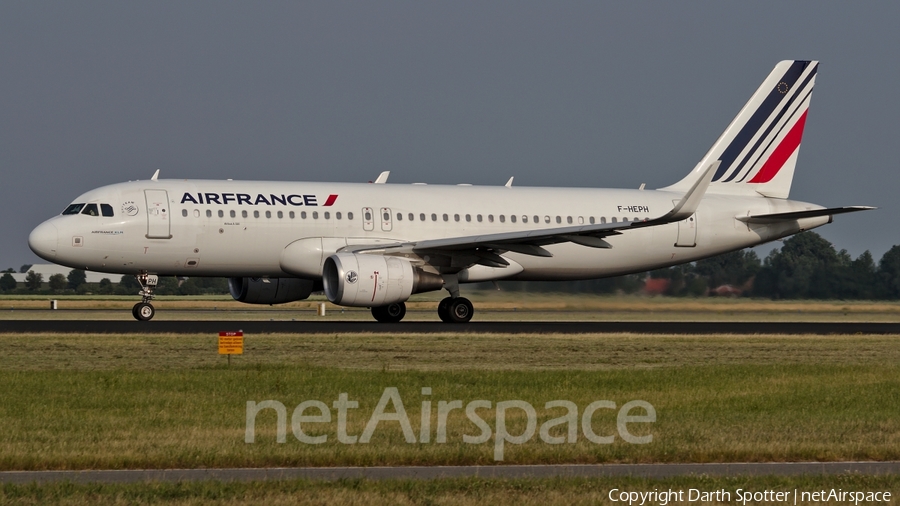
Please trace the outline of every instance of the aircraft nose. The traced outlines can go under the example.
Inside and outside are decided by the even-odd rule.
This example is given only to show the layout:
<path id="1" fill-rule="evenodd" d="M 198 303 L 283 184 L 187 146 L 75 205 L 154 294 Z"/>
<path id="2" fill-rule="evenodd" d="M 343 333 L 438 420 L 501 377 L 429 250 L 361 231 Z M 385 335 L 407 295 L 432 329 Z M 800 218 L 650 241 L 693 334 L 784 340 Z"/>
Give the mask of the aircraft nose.
<path id="1" fill-rule="evenodd" d="M 51 261 L 55 260 L 57 254 L 58 244 L 58 229 L 53 223 L 45 222 L 35 228 L 29 236 L 28 242 L 29 246 L 33 252 L 42 258 Z"/>

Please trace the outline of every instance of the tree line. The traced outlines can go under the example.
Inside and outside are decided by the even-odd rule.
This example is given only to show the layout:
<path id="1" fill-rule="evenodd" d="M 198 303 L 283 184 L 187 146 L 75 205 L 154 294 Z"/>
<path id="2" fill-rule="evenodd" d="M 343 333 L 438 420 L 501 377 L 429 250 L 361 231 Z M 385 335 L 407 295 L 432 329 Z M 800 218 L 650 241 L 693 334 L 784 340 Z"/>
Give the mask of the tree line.
<path id="1" fill-rule="evenodd" d="M 787 239 L 761 261 L 753 250 L 740 250 L 695 262 L 643 273 L 602 279 L 567 282 L 497 282 L 501 289 L 511 291 L 615 294 L 658 293 L 671 296 L 700 296 L 721 294 L 783 299 L 900 299 L 900 245 L 895 245 L 876 263 L 868 250 L 853 259 L 846 250 L 837 251 L 831 243 L 814 232 L 803 232 Z M 0 293 L 57 293 L 135 295 L 141 288 L 133 276 L 122 276 L 118 284 L 113 284 L 108 277 L 97 283 L 85 283 L 85 271 L 73 270 L 66 276 L 57 273 L 50 277 L 45 288 L 42 276 L 25 265 L 19 271 L 28 272 L 24 287 L 18 287 L 8 268 L 0 278 Z M 228 294 L 226 278 L 188 278 L 162 277 L 155 293 L 161 295 Z M 476 285 L 480 288 L 493 288 L 492 283 Z"/>
<path id="2" fill-rule="evenodd" d="M 753 250 L 740 250 L 689 263 L 643 273 L 603 279 L 572 282 L 499 282 L 500 287 L 505 290 L 544 292 L 550 291 L 610 294 L 619 293 L 629 294 L 644 293 L 652 286 L 661 287 L 661 294 L 672 296 L 699 296 L 719 294 L 737 295 L 778 299 L 900 299 L 900 245 L 895 245 L 876 262 L 868 250 L 854 259 L 846 250 L 837 251 L 831 243 L 814 232 L 807 231 L 793 236 L 785 240 L 780 248 L 772 250 L 762 261 Z M 663 279 L 665 283 L 653 283 Z"/>

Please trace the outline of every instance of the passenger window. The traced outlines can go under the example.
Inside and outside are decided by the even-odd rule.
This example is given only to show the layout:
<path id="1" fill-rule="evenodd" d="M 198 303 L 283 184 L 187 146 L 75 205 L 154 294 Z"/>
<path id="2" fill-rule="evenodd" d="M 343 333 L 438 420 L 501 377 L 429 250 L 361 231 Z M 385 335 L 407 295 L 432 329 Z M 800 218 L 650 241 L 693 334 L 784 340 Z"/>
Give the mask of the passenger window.
<path id="1" fill-rule="evenodd" d="M 465 217 L 466 222 L 471 222 L 471 216 L 470 214 L 466 214 Z"/>
<path id="2" fill-rule="evenodd" d="M 290 211 L 289 214 L 289 218 L 291 219 L 295 219 L 295 215 L 296 216 L 294 211 Z"/>
<path id="3" fill-rule="evenodd" d="M 102 214 L 102 216 L 107 217 L 113 217 L 114 215 L 113 209 L 111 205 L 107 204 L 101 204 L 100 206 Z"/>
<path id="4" fill-rule="evenodd" d="M 224 212 L 223 210 L 219 210 L 218 212 L 218 216 L 219 218 L 223 218 L 224 216 Z"/>
<path id="5" fill-rule="evenodd" d="M 557 216 L 556 218 L 556 222 L 557 224 L 561 224 L 562 220 L 560 216 Z"/>
<path id="6" fill-rule="evenodd" d="M 605 217 L 601 217 L 600 219 L 600 223 L 603 224 L 607 223 L 607 221 Z"/>
<path id="7" fill-rule="evenodd" d="M 307 213 L 305 211 L 301 211 L 301 217 L 302 219 L 306 219 L 307 217 Z"/>
<path id="8" fill-rule="evenodd" d="M 513 223 L 515 223 L 517 219 L 518 218 L 514 215 L 511 215 L 510 217 L 510 221 Z"/>
<path id="9" fill-rule="evenodd" d="M 353 214 L 352 212 L 348 212 L 347 214 L 348 220 L 353 220 Z"/>
<path id="10" fill-rule="evenodd" d="M 314 219 L 318 219 L 318 213 L 317 211 L 313 211 L 312 214 L 312 218 Z"/>
<path id="11" fill-rule="evenodd" d="M 494 220 L 494 216 L 491 214 L 489 214 L 488 217 L 488 222 L 491 222 L 491 224 Z"/>
<path id="12" fill-rule="evenodd" d="M 443 221 L 447 222 L 449 219 L 448 215 L 445 213 L 442 215 Z"/>
<path id="13" fill-rule="evenodd" d="M 198 209 L 194 209 L 193 214 L 195 218 L 199 218 L 200 216 L 200 211 Z"/>
<path id="14" fill-rule="evenodd" d="M 330 212 L 326 212 L 328 211 L 324 212 L 324 219 L 330 219 Z M 267 218 L 269 214 L 267 210 Z"/>
<path id="15" fill-rule="evenodd" d="M 477 220 L 479 223 L 483 221 L 482 215 L 480 214 L 477 215 Z"/>
<path id="16" fill-rule="evenodd" d="M 457 223 L 458 222 L 460 221 L 460 215 L 458 214 L 454 214 L 454 219 Z"/>
<path id="17" fill-rule="evenodd" d="M 370 211 L 366 211 L 364 215 L 365 221 L 367 221 L 367 222 L 372 220 L 372 216 Z"/>
<path id="18" fill-rule="evenodd" d="M 187 209 L 182 209 L 182 215 L 183 217 L 187 217 L 188 216 L 188 212 Z"/>
<path id="19" fill-rule="evenodd" d="M 280 219 L 284 218 L 283 217 L 283 213 L 282 211 L 278 211 L 277 213 L 277 217 Z M 340 218 L 339 215 L 338 218 Z M 338 215 L 340 214 L 339 212 Z"/>
<path id="20" fill-rule="evenodd" d="M 388 212 L 384 212 L 383 215 L 383 221 L 387 222 L 390 221 L 390 216 Z"/>
<path id="21" fill-rule="evenodd" d="M 268 211 L 268 209 L 265 213 L 266 218 L 271 218 L 271 211 Z"/>
<path id="22" fill-rule="evenodd" d="M 257 210 L 258 211 L 254 211 L 253 216 L 254 214 L 254 218 L 259 218 L 260 214 L 259 216 L 259 211 Z"/>
<path id="23" fill-rule="evenodd" d="M 502 213 L 499 217 L 499 221 L 502 223 L 505 223 L 505 215 L 502 215 Z"/>
<path id="24" fill-rule="evenodd" d="M 432 213 L 431 216 L 432 221 L 437 221 L 437 215 L 434 213 Z"/>
<path id="25" fill-rule="evenodd" d="M 206 214 L 207 218 L 211 218 L 212 216 L 212 211 L 208 209 L 207 211 L 206 209 Z"/>
<path id="26" fill-rule="evenodd" d="M 99 213 L 96 204 L 87 204 L 84 208 L 82 212 L 82 214 L 88 215 L 91 216 L 99 216 Z"/>
<path id="27" fill-rule="evenodd" d="M 611 223 L 617 223 L 617 219 L 614 217 L 611 218 Z"/>
<path id="28" fill-rule="evenodd" d="M 245 210 L 242 211 L 242 216 L 243 218 L 247 218 L 248 216 L 248 212 Z"/>
<path id="29" fill-rule="evenodd" d="M 527 215 L 523 215 L 522 218 L 522 222 L 524 223 L 528 223 L 528 219 Z"/>
<path id="30" fill-rule="evenodd" d="M 426 219 L 426 217 L 424 213 L 420 213 L 420 221 L 425 221 Z"/>
<path id="31" fill-rule="evenodd" d="M 409 213 L 408 216 L 409 221 L 414 221 L 414 215 L 413 213 Z"/>
<path id="32" fill-rule="evenodd" d="M 397 221 L 402 221 L 403 217 L 402 213 L 397 212 Z M 386 219 L 385 221 L 387 221 Z"/>
<path id="33" fill-rule="evenodd" d="M 628 218 L 627 217 L 623 217 L 622 220 L 623 224 L 625 222 L 628 222 Z"/>
<path id="34" fill-rule="evenodd" d="M 580 216 L 579 215 L 577 222 L 578 220 L 578 224 L 584 224 L 584 218 Z"/>
<path id="35" fill-rule="evenodd" d="M 567 217 L 567 222 L 568 224 L 572 224 L 573 222 L 573 218 L 570 216 Z"/>
<path id="36" fill-rule="evenodd" d="M 235 210 L 231 210 L 230 213 L 229 212 L 231 218 L 235 218 L 236 216 L 236 212 Z"/>
<path id="37" fill-rule="evenodd" d="M 72 215 L 79 214 L 84 206 L 84 204 L 71 204 L 61 213 L 64 215 Z"/>
<path id="38" fill-rule="evenodd" d="M 545 223 L 549 224 L 551 220 L 550 217 L 545 215 L 544 219 Z"/>
<path id="39" fill-rule="evenodd" d="M 335 216 L 337 220 L 341 220 L 342 218 L 342 214 L 341 212 L 337 212 L 336 211 Z M 279 215 L 281 214 L 279 211 Z"/>
<path id="40" fill-rule="evenodd" d="M 537 224 L 541 221 L 539 221 L 539 216 L 535 215 L 534 217 L 533 215 L 533 222 Z"/>
<path id="41" fill-rule="evenodd" d="M 591 224 L 595 224 L 595 219 L 592 215 L 590 218 L 589 216 L 589 223 Z"/>

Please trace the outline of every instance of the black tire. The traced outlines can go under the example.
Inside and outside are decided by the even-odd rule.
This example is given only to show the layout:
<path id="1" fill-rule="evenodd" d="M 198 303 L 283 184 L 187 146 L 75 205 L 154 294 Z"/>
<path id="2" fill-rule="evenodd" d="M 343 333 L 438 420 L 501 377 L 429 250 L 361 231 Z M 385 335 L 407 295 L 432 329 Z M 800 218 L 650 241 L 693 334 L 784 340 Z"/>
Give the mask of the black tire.
<path id="1" fill-rule="evenodd" d="M 152 319 L 155 315 L 155 308 L 151 304 L 142 302 L 137 304 L 133 307 L 133 314 L 137 320 L 142 321 L 148 321 Z"/>
<path id="2" fill-rule="evenodd" d="M 453 323 L 467 323 L 472 319 L 474 312 L 474 308 L 471 302 L 467 299 L 463 297 L 453 299 L 449 307 L 449 317 Z"/>
<path id="3" fill-rule="evenodd" d="M 447 297 L 440 301 L 437 311 L 439 317 L 443 322 L 447 323 L 451 323 L 450 313 L 449 308 L 453 301 L 453 297 Z"/>
<path id="4" fill-rule="evenodd" d="M 406 307 L 404 302 L 400 302 L 398 303 L 390 304 L 386 306 L 375 307 L 371 308 L 373 317 L 379 322 L 384 323 L 396 323 L 402 320 L 406 313 Z"/>

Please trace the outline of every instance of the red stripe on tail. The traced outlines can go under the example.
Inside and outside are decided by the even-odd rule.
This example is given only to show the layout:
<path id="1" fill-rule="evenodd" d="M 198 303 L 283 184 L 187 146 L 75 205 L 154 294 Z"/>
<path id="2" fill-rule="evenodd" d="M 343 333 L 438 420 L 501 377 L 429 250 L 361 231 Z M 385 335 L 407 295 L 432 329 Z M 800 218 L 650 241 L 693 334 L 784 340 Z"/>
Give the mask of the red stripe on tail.
<path id="1" fill-rule="evenodd" d="M 748 183 L 766 183 L 773 179 L 781 169 L 790 156 L 796 151 L 801 141 L 808 110 L 803 113 L 803 114 L 778 146 L 773 152 L 760 170 Z"/>

